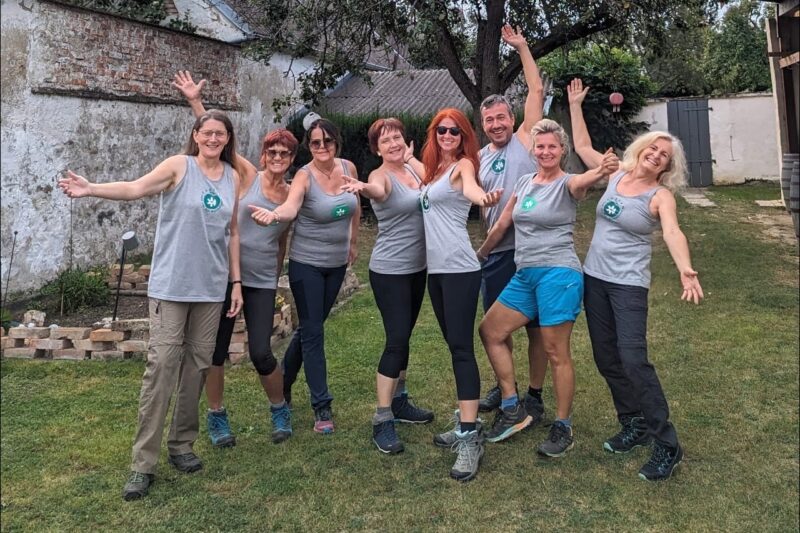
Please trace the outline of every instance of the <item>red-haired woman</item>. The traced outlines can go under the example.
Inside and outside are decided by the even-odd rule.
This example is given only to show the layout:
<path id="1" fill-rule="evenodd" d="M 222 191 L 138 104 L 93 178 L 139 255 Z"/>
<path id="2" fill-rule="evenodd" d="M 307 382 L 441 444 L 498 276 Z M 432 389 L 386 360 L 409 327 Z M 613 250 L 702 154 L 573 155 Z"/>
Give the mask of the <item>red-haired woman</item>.
<path id="1" fill-rule="evenodd" d="M 271 349 L 270 344 L 278 278 L 282 269 L 290 223 L 285 221 L 265 227 L 259 225 L 252 219 L 250 209 L 245 208 L 238 211 L 241 277 L 228 284 L 226 302 L 229 301 L 233 284 L 240 283 L 244 300 L 243 311 L 247 328 L 250 357 L 259 376 L 260 383 L 268 397 L 273 428 L 272 441 L 278 444 L 291 436 L 291 412 L 283 395 L 283 374 Z M 272 209 L 283 203 L 288 195 L 289 187 L 284 178 L 297 152 L 298 142 L 294 135 L 286 129 L 277 129 L 264 136 L 259 163 L 261 170 L 239 155 L 238 164 L 241 174 L 239 203 L 244 206 L 252 205 Z M 214 447 L 228 447 L 236 444 L 223 403 L 224 383 L 224 366 L 233 332 L 235 317 L 221 314 L 212 364 L 206 380 L 206 393 L 208 404 L 207 423 L 210 440 Z M 204 113 L 201 94 L 205 79 L 195 85 L 189 72 L 177 72 L 173 85 L 184 94 L 196 115 Z"/>
<path id="2" fill-rule="evenodd" d="M 471 245 L 466 226 L 471 204 L 486 207 L 496 204 L 503 190 L 493 191 L 487 194 L 481 187 L 478 179 L 479 151 L 476 135 L 467 117 L 458 109 L 446 108 L 436 114 L 428 128 L 426 141 L 422 151 L 422 164 L 417 166 L 423 175 L 421 202 L 425 232 L 428 275 L 428 290 L 436 317 L 451 353 L 459 406 L 459 423 L 453 431 L 434 437 L 436 445 L 451 447 L 459 454 L 450 474 L 455 480 L 468 481 L 475 477 L 483 451 L 483 444 L 476 427 L 480 387 L 480 378 L 474 352 L 474 325 L 481 279 L 480 264 Z"/>

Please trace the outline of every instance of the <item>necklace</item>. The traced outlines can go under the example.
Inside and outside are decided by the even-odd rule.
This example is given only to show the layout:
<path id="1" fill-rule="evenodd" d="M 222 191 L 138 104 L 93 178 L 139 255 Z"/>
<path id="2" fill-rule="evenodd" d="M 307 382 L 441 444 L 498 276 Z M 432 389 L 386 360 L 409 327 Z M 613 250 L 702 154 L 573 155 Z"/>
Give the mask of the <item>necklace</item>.
<path id="1" fill-rule="evenodd" d="M 315 169 L 316 169 L 320 172 L 330 180 L 335 169 L 335 163 L 334 165 L 329 172 L 326 172 L 318 166 L 317 166 L 315 162 L 311 162 Z"/>

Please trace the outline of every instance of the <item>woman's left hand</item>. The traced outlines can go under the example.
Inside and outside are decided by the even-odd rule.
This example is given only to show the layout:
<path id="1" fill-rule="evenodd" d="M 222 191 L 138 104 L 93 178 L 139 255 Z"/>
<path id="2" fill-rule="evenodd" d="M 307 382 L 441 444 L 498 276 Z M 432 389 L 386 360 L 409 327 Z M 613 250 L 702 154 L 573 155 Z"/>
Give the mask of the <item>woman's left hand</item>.
<path id="1" fill-rule="evenodd" d="M 688 268 L 680 272 L 681 281 L 683 288 L 683 292 L 681 298 L 681 300 L 698 304 L 700 300 L 704 298 L 702 287 L 700 285 L 697 272 L 690 268 Z"/>
<path id="2" fill-rule="evenodd" d="M 356 261 L 358 257 L 358 249 L 356 245 L 355 244 L 351 244 L 349 249 L 348 256 L 347 264 L 348 266 L 352 266 Z"/>
<path id="3" fill-rule="evenodd" d="M 601 174 L 605 176 L 609 176 L 615 173 L 619 168 L 619 158 L 613 150 L 613 148 L 609 147 L 603 156 L 600 166 Z"/>
<path id="4" fill-rule="evenodd" d="M 231 298 L 231 305 L 229 309 L 226 313 L 226 316 L 230 318 L 237 316 L 241 310 L 243 306 L 243 300 L 241 287 L 241 283 L 236 283 L 232 285 Z"/>
<path id="5" fill-rule="evenodd" d="M 497 204 L 500 200 L 502 196 L 504 189 L 500 188 L 489 192 L 484 195 L 481 201 L 480 207 L 491 207 Z"/>
<path id="6" fill-rule="evenodd" d="M 355 178 L 348 176 L 344 176 L 345 184 L 341 186 L 341 191 L 351 193 L 359 193 L 365 188 L 366 184 Z"/>

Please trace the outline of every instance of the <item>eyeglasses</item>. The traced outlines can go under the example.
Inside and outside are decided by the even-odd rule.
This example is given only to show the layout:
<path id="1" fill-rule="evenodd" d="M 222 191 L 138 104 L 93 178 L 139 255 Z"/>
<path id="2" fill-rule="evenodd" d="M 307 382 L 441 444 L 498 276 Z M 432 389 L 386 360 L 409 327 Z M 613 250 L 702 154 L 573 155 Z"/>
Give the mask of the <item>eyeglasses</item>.
<path id="1" fill-rule="evenodd" d="M 309 142 L 310 148 L 316 150 L 321 149 L 324 145 L 327 149 L 336 144 L 335 139 L 326 137 L 321 140 L 319 139 L 314 139 Z"/>
<path id="2" fill-rule="evenodd" d="M 460 128 L 456 127 L 452 127 L 438 126 L 436 129 L 436 133 L 439 135 L 443 135 L 449 132 L 453 136 L 460 136 L 461 132 Z"/>
<path id="3" fill-rule="evenodd" d="M 213 137 L 220 139 L 225 139 L 228 135 L 228 131 L 204 130 L 199 130 L 198 133 L 201 137 L 205 139 L 209 139 Z"/>
<path id="4" fill-rule="evenodd" d="M 293 152 L 286 150 L 282 150 L 268 149 L 264 152 L 272 159 L 280 159 L 289 158 Z"/>

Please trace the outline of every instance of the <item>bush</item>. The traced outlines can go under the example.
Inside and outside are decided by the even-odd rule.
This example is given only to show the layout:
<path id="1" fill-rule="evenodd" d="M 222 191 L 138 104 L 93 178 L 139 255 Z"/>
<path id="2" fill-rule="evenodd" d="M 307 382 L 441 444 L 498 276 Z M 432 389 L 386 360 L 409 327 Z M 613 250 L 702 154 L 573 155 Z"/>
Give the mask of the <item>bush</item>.
<path id="1" fill-rule="evenodd" d="M 108 304 L 110 292 L 106 280 L 107 272 L 101 269 L 86 270 L 73 269 L 64 271 L 55 279 L 42 288 L 41 293 L 45 296 L 57 296 L 63 303 L 63 312 L 70 313 L 82 307 L 96 307 Z"/>

